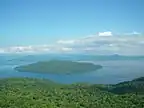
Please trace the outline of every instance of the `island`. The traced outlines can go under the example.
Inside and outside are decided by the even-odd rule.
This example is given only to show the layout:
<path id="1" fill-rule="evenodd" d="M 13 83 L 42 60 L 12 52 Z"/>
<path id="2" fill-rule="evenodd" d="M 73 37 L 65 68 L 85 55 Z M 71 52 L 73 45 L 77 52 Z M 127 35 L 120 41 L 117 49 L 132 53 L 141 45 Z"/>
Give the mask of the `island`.
<path id="1" fill-rule="evenodd" d="M 44 73 L 48 73 L 63 74 L 79 73 L 82 73 L 95 71 L 102 68 L 102 66 L 100 65 L 96 65 L 92 63 L 81 62 L 77 62 L 65 60 L 52 60 L 48 61 L 42 61 L 35 63 L 30 64 L 16 67 L 15 70 L 16 70 L 20 72 L 29 72 Z"/>

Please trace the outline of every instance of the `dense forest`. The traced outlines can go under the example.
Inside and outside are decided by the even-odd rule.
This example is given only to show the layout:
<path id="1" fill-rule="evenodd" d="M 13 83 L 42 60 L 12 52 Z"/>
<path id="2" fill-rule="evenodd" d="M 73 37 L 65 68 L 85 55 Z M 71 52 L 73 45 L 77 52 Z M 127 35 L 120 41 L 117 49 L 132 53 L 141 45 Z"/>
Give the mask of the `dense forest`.
<path id="1" fill-rule="evenodd" d="M 82 83 L 72 84 L 68 85 L 60 84 L 47 80 L 42 79 L 22 78 L 10 78 L 0 79 L 0 108 L 144 108 L 144 77 L 143 77 L 130 81 L 124 82 L 114 85 L 106 85 L 86 84 Z"/>

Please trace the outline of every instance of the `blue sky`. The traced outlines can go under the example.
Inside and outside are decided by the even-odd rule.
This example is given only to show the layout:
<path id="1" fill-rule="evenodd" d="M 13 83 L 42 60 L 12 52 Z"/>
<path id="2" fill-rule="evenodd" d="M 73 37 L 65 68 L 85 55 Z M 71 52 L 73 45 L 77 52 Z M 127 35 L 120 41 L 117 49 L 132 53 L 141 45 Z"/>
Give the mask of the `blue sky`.
<path id="1" fill-rule="evenodd" d="M 97 33 L 95 32 L 111 31 L 115 33 L 121 33 L 134 31 L 143 32 L 144 24 L 144 0 L 1 0 L 0 3 L 0 46 L 22 45 L 41 44 L 53 43 L 55 41 L 61 39 L 68 39 L 80 37 Z"/>
<path id="2" fill-rule="evenodd" d="M 0 47 L 22 46 L 35 45 L 41 45 L 45 44 L 49 45 L 52 44 L 57 43 L 58 40 L 66 40 L 77 39 L 98 33 L 103 32 L 109 31 L 114 34 L 119 34 L 130 33 L 134 31 L 141 33 L 143 33 L 144 23 L 144 0 L 0 0 Z"/>

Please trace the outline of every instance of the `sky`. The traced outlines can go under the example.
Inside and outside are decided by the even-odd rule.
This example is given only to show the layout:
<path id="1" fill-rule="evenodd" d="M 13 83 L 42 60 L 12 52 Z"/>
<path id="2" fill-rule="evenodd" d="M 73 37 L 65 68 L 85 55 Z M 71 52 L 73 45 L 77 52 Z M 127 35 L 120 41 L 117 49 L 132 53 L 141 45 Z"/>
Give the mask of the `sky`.
<path id="1" fill-rule="evenodd" d="M 94 46 L 89 48 L 93 53 L 98 52 L 98 54 L 116 53 L 125 54 L 136 54 L 143 55 L 144 52 L 139 50 L 143 47 L 143 43 L 144 37 L 143 39 L 144 27 L 144 0 L 0 0 L 0 52 L 20 52 L 34 50 L 39 51 L 41 49 L 48 51 L 54 48 L 57 51 L 69 51 L 81 46 L 68 46 L 69 43 L 77 45 L 80 40 L 92 35 L 91 40 L 95 41 L 96 40 L 95 44 L 101 43 L 101 46 Z M 131 45 L 133 40 L 136 46 L 127 45 L 127 49 L 131 48 L 129 52 L 124 52 L 124 43 L 119 43 L 119 51 L 108 51 L 116 48 L 112 45 L 117 43 L 114 42 L 108 43 L 111 39 L 112 40 L 118 41 L 120 37 L 122 40 L 126 39 Z M 76 53 L 77 52 L 83 49 L 87 49 L 90 43 L 86 41 L 81 49 L 77 49 Z M 113 36 L 111 37 L 102 37 L 105 39 L 96 38 L 103 35 L 108 36 Z M 107 48 L 103 48 L 107 44 L 112 47 Z M 138 47 L 137 43 L 141 43 Z M 63 46 L 63 42 L 65 43 Z M 97 51 L 93 51 L 93 49 Z M 130 38 L 128 37 L 133 36 Z"/>

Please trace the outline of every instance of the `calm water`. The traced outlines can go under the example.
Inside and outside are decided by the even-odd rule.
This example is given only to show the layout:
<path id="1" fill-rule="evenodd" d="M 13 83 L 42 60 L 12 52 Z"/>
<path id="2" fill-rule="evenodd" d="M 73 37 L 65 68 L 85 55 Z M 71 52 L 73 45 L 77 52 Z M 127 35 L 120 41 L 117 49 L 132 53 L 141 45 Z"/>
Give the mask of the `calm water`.
<path id="1" fill-rule="evenodd" d="M 96 83 L 107 84 L 111 84 L 120 82 L 133 79 L 139 77 L 144 76 L 144 60 L 115 60 L 111 61 L 110 60 L 106 61 L 88 61 L 86 62 L 91 62 L 95 64 L 99 64 L 103 66 L 103 68 L 97 71 L 93 72 L 86 73 L 80 74 L 65 75 L 65 74 L 58 75 L 54 74 L 40 74 L 28 72 L 18 72 L 13 69 L 15 66 L 24 64 L 28 64 L 28 62 L 19 62 L 10 64 L 6 63 L 0 63 L 0 78 L 15 77 L 27 77 L 40 78 L 44 78 L 52 80 L 58 82 L 63 83 L 67 83 L 84 82 Z"/>

